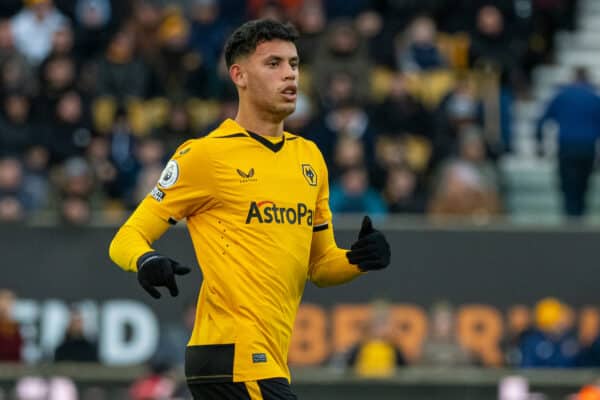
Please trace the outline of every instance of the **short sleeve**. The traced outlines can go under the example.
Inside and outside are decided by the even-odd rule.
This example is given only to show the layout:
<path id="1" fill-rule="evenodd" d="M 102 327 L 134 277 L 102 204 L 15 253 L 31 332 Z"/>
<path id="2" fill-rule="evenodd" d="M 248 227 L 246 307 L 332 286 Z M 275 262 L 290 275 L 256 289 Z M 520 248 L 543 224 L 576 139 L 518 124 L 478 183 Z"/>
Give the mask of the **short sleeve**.
<path id="1" fill-rule="evenodd" d="M 156 185 L 144 200 L 147 206 L 151 208 L 153 212 L 168 222 L 173 223 L 192 215 L 205 211 L 213 207 L 216 203 L 211 163 L 207 153 L 203 139 L 189 140 L 181 145 L 167 163 Z"/>

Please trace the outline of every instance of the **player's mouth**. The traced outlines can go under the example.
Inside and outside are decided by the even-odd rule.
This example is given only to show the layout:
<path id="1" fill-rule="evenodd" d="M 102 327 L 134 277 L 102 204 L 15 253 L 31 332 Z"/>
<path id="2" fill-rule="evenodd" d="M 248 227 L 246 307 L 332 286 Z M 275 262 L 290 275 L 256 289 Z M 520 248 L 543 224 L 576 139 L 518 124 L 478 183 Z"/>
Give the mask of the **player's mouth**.
<path id="1" fill-rule="evenodd" d="M 295 85 L 287 85 L 281 92 L 282 96 L 288 101 L 292 102 L 296 100 L 297 96 L 297 86 Z"/>

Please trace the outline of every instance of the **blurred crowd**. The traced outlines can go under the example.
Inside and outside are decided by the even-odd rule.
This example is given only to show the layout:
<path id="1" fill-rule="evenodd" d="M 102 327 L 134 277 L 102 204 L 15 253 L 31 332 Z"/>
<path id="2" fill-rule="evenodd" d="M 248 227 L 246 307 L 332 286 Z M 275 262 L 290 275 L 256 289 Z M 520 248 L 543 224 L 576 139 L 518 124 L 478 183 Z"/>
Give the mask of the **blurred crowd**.
<path id="1" fill-rule="evenodd" d="M 331 206 L 335 213 L 353 212 L 491 216 L 502 213 L 502 182 L 494 160 L 511 149 L 511 106 L 513 99 L 528 95 L 531 68 L 552 58 L 554 32 L 572 28 L 576 0 L 456 0 L 452 1 L 418 0 L 277 0 L 209 0 L 169 1 L 147 0 L 3 0 L 0 4 L 0 221 L 21 221 L 32 216 L 48 215 L 69 225 L 88 224 L 94 215 L 118 219 L 150 191 L 170 153 L 184 140 L 205 135 L 224 118 L 235 116 L 236 96 L 222 59 L 222 47 L 229 33 L 243 21 L 257 17 L 293 22 L 302 35 L 297 45 L 302 63 L 297 111 L 286 121 L 286 129 L 316 141 L 330 166 Z"/>

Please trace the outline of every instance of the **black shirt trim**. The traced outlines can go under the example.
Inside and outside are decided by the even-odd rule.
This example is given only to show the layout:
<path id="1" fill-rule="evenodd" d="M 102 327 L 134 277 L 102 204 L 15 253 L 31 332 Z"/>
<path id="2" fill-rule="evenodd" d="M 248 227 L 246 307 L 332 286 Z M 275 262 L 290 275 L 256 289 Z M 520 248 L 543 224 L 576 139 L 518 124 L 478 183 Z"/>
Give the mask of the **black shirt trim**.
<path id="1" fill-rule="evenodd" d="M 313 232 L 317 232 L 328 229 L 328 223 L 323 223 L 325 224 L 318 225 L 313 227 Z"/>
<path id="2" fill-rule="evenodd" d="M 233 133 L 235 134 L 231 134 L 222 136 L 216 136 L 213 138 L 228 138 L 243 137 L 247 137 L 247 135 L 243 133 Z"/>
<path id="3" fill-rule="evenodd" d="M 285 136 L 283 136 L 281 141 L 276 143 L 272 142 L 260 135 L 250 131 L 248 131 L 249 135 L 254 139 L 266 147 L 274 152 L 277 152 L 281 150 L 285 142 Z"/>

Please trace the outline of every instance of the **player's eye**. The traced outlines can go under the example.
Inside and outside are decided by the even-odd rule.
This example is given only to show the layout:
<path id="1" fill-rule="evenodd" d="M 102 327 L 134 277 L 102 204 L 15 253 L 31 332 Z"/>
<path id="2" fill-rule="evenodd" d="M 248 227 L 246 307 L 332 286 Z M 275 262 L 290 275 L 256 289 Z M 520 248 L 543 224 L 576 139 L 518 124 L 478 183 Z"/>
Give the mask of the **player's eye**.
<path id="1" fill-rule="evenodd" d="M 298 68 L 298 62 L 290 62 L 290 65 L 294 70 Z"/>
<path id="2" fill-rule="evenodd" d="M 268 66 L 273 67 L 277 67 L 279 65 L 279 61 L 276 60 L 272 60 L 268 62 Z"/>

